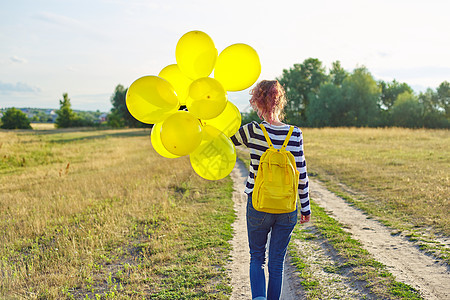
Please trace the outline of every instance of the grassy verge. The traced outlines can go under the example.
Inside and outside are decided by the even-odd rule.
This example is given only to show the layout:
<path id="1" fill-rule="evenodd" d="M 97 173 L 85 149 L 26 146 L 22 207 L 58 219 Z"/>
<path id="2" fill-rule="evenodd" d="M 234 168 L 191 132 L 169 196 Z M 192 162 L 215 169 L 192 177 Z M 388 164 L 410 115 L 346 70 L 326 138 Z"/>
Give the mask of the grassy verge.
<path id="1" fill-rule="evenodd" d="M 392 274 L 388 272 L 386 267 L 374 259 L 370 253 L 364 249 L 358 241 L 353 239 L 350 234 L 344 231 L 341 224 L 326 214 L 323 208 L 311 201 L 311 206 L 314 213 L 314 227 L 318 229 L 316 233 L 307 232 L 296 227 L 293 238 L 296 239 L 306 239 L 310 240 L 320 238 L 324 238 L 334 249 L 339 258 L 332 266 L 326 266 L 326 272 L 330 273 L 347 274 L 344 276 L 352 278 L 353 283 L 362 282 L 365 289 L 369 291 L 369 297 L 376 299 L 422 299 L 417 291 L 411 287 L 405 284 L 396 281 Z M 302 283 L 308 295 L 311 299 L 320 299 L 325 287 L 319 284 L 319 281 L 311 271 L 311 267 L 295 247 L 290 245 L 290 253 L 293 258 L 294 263 L 297 267 L 303 280 Z"/>
<path id="2" fill-rule="evenodd" d="M 437 240 L 436 235 L 429 231 L 424 231 L 421 226 L 416 226 L 410 223 L 404 221 L 400 223 L 398 220 L 391 222 L 391 217 L 387 217 L 371 205 L 371 201 L 367 201 L 367 196 L 359 193 L 354 193 L 337 181 L 336 177 L 314 173 L 311 175 L 318 179 L 333 193 L 344 199 L 349 203 L 363 210 L 371 216 L 377 218 L 380 222 L 386 226 L 393 228 L 392 235 L 403 235 L 416 245 L 424 252 L 433 256 L 434 257 L 443 261 L 447 264 L 450 264 L 450 248 L 444 243 Z"/>
<path id="3" fill-rule="evenodd" d="M 229 299 L 231 288 L 224 267 L 228 258 L 230 247 L 227 241 L 232 237 L 231 225 L 234 219 L 231 178 L 218 181 L 206 181 L 193 172 L 187 157 L 175 159 L 164 159 L 151 149 L 148 130 L 86 130 L 80 131 L 46 130 L 41 132 L 23 131 L 0 131 L 0 266 L 0 298 L 11 299 L 35 298 L 48 299 L 143 299 Z"/>
<path id="4" fill-rule="evenodd" d="M 309 173 L 325 183 L 327 188 L 392 228 L 397 230 L 392 234 L 402 234 L 414 242 L 423 250 L 450 264 L 450 250 L 444 240 L 450 233 L 450 219 L 447 215 L 450 208 L 448 197 L 450 193 L 449 172 L 450 174 L 450 132 L 446 130 L 415 130 L 395 128 L 378 129 L 362 128 L 338 128 L 310 129 L 304 129 L 305 147 Z"/>

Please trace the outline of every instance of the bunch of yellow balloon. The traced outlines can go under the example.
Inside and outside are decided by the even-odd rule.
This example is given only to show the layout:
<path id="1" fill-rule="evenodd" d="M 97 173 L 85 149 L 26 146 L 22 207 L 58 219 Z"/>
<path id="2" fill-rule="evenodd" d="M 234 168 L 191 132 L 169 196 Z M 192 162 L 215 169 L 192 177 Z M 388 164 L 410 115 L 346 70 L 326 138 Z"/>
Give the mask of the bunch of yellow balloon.
<path id="1" fill-rule="evenodd" d="M 182 36 L 177 43 L 175 54 L 177 64 L 171 64 L 162 69 L 157 76 L 144 76 L 133 82 L 127 91 L 126 104 L 131 114 L 139 121 L 150 124 L 154 124 L 151 134 L 151 141 L 154 148 L 161 156 L 168 158 L 175 158 L 189 154 L 191 164 L 195 172 L 205 179 L 216 180 L 223 178 L 229 174 L 235 165 L 236 157 L 236 151 L 230 137 L 236 133 L 241 123 L 241 115 L 236 106 L 227 99 L 227 91 L 238 91 L 246 89 L 255 83 L 261 73 L 261 67 L 258 55 L 253 48 L 245 44 L 233 44 L 224 49 L 219 55 L 213 41 L 206 33 L 199 31 L 190 31 Z M 180 110 L 181 106 L 185 105 L 186 109 Z M 209 77 L 214 72 L 214 77 Z"/>

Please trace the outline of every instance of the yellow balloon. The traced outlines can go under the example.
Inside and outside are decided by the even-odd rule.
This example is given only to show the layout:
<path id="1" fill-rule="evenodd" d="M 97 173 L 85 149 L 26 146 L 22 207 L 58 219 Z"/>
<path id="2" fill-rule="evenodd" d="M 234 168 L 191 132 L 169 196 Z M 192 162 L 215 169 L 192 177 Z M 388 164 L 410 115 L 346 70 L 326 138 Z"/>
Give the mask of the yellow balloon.
<path id="1" fill-rule="evenodd" d="M 179 109 L 179 102 L 175 91 L 169 82 L 166 80 L 157 76 L 144 76 L 133 82 L 129 88 L 126 95 L 126 106 L 133 117 L 144 123 L 153 124 L 161 121 Z"/>
<path id="2" fill-rule="evenodd" d="M 164 157 L 169 158 L 176 158 L 180 156 L 178 156 L 171 153 L 166 149 L 162 143 L 161 138 L 161 132 L 162 122 L 159 122 L 153 126 L 151 133 L 151 142 L 154 149 L 158 154 Z"/>
<path id="3" fill-rule="evenodd" d="M 205 120 L 217 117 L 225 108 L 228 100 L 227 99 L 226 92 L 220 83 L 215 79 L 207 77 L 203 77 L 194 81 L 190 86 L 189 92 L 189 96 L 186 101 L 186 105 L 189 111 L 199 118 Z"/>
<path id="4" fill-rule="evenodd" d="M 193 80 L 203 77 L 209 76 L 214 68 L 218 52 L 212 39 L 205 33 L 201 31 L 190 31 L 182 36 L 177 43 L 175 54 L 177 63 L 180 69 L 185 75 Z"/>
<path id="5" fill-rule="evenodd" d="M 208 120 L 202 120 L 202 124 L 212 126 L 218 129 L 224 133 L 227 137 L 231 137 L 237 132 L 241 125 L 241 114 L 238 108 L 232 103 L 229 100 L 223 112 L 218 116 L 212 119 Z"/>
<path id="6" fill-rule="evenodd" d="M 190 162 L 195 172 L 202 177 L 209 180 L 218 180 L 223 178 L 230 174 L 236 163 L 236 150 L 234 145 L 229 138 L 224 135 L 221 131 L 211 126 L 203 126 L 203 139 L 199 147 L 195 151 L 190 154 Z"/>
<path id="7" fill-rule="evenodd" d="M 192 82 L 192 80 L 185 75 L 179 68 L 177 64 L 171 64 L 162 69 L 158 75 L 158 76 L 163 78 L 167 80 L 174 88 L 179 100 L 180 105 L 185 105 L 188 95 L 189 91 L 189 87 Z"/>
<path id="8" fill-rule="evenodd" d="M 202 127 L 200 122 L 194 115 L 187 111 L 178 111 L 166 118 L 162 124 L 160 136 L 163 146 L 171 153 L 179 156 L 183 156 L 188 154 L 195 150 L 200 145 L 202 138 Z"/>
<path id="9" fill-rule="evenodd" d="M 243 90 L 253 85 L 259 77 L 261 72 L 261 66 L 259 57 L 256 51 L 251 47 L 245 44 L 233 44 L 223 50 L 218 57 L 214 72 L 214 78 L 223 84 L 226 91 L 238 91 Z"/>

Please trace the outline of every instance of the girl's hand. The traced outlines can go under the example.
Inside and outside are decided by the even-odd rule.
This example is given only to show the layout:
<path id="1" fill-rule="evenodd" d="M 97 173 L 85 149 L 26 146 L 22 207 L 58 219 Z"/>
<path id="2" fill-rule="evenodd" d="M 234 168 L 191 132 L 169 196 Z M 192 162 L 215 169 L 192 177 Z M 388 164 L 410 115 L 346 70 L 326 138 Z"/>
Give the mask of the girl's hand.
<path id="1" fill-rule="evenodd" d="M 310 221 L 310 216 L 312 215 L 306 215 L 308 216 L 301 215 L 300 223 L 302 224 Z"/>

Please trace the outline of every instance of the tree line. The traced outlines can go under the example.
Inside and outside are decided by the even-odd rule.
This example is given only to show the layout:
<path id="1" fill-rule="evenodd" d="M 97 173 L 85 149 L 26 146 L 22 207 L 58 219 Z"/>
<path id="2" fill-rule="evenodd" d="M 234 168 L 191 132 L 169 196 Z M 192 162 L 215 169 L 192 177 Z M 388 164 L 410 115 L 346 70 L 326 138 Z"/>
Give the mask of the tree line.
<path id="1" fill-rule="evenodd" d="M 290 69 L 284 69 L 281 76 L 276 79 L 285 87 L 288 101 L 285 110 L 286 115 L 285 122 L 303 127 L 334 127 L 343 126 L 366 127 L 380 127 L 393 126 L 413 128 L 450 128 L 450 84 L 447 80 L 443 82 L 435 89 L 429 88 L 424 92 L 416 94 L 408 84 L 394 80 L 390 82 L 375 79 L 366 67 L 362 66 L 355 68 L 351 73 L 345 70 L 339 61 L 334 62 L 329 70 L 324 67 L 321 61 L 316 58 L 308 58 L 300 64 L 294 64 Z M 146 127 L 152 125 L 141 123 L 131 115 L 126 106 L 126 98 L 127 88 L 120 84 L 115 89 L 110 99 L 112 108 L 107 117 L 106 126 L 115 128 L 130 127 Z M 76 113 L 72 110 L 70 100 L 66 92 L 60 102 L 60 109 L 56 111 L 57 115 L 55 123 L 57 128 L 92 126 L 99 126 L 90 114 Z M 9 109 L 1 119 L 0 127 L 5 129 L 30 128 L 26 115 L 16 109 Z M 243 123 L 259 119 L 256 113 L 252 110 L 242 114 Z"/>
<path id="2" fill-rule="evenodd" d="M 90 111 L 74 111 L 71 106 L 71 101 L 67 93 L 63 93 L 63 98 L 59 100 L 60 105 L 60 109 L 56 111 L 56 119 L 47 113 L 45 113 L 43 109 L 26 109 L 32 112 L 32 117 L 28 117 L 22 110 L 12 107 L 7 109 L 0 120 L 0 128 L 5 129 L 31 129 L 31 122 L 48 123 L 55 123 L 56 128 L 83 127 L 92 127 L 105 126 L 99 121 L 99 117 L 103 114 L 99 111 L 94 112 Z"/>
<path id="3" fill-rule="evenodd" d="M 292 68 L 283 70 L 282 75 L 276 79 L 286 88 L 288 102 L 285 109 L 286 117 L 284 122 L 304 127 L 334 127 L 343 126 L 366 127 L 382 127 L 393 126 L 413 128 L 450 128 L 450 83 L 446 81 L 442 82 L 436 90 L 429 88 L 424 92 L 416 94 L 408 84 L 399 82 L 395 80 L 388 82 L 381 80 L 377 82 L 367 68 L 363 66 L 355 68 L 352 72 L 346 71 L 339 61 L 332 63 L 332 67 L 327 71 L 320 60 L 316 58 L 309 58 L 300 64 L 294 64 Z M 113 107 L 108 117 L 108 125 L 115 127 L 141 127 L 146 125 L 133 118 L 127 109 L 125 102 L 127 89 L 118 84 L 111 99 Z M 247 113 L 242 113 L 242 119 L 244 123 L 259 119 L 256 113 L 252 110 Z"/>
<path id="4" fill-rule="evenodd" d="M 63 93 L 63 98 L 59 101 L 60 105 L 60 109 L 56 111 L 57 116 L 55 122 L 57 128 L 82 127 L 95 127 L 103 125 L 98 121 L 98 117 L 101 115 L 101 111 L 93 112 L 76 112 L 72 109 L 71 105 L 71 101 L 67 93 Z"/>
<path id="5" fill-rule="evenodd" d="M 57 128 L 96 126 L 105 126 L 114 128 L 135 127 L 148 127 L 152 125 L 142 123 L 134 118 L 130 113 L 126 105 L 126 96 L 127 90 L 122 84 L 117 85 L 113 94 L 110 99 L 111 103 L 113 107 L 107 117 L 106 122 L 102 124 L 96 123 L 90 117 L 90 115 L 75 113 L 72 109 L 70 100 L 68 97 L 67 93 L 63 94 L 63 98 L 60 102 L 60 109 L 56 111 L 57 117 L 55 123 Z"/>
<path id="6" fill-rule="evenodd" d="M 436 90 L 430 88 L 416 95 L 410 85 L 393 80 L 392 82 L 376 81 L 367 68 L 363 66 L 355 68 L 352 72 L 347 72 L 341 65 L 339 61 L 334 62 L 328 73 L 321 61 L 315 58 L 309 58 L 300 64 L 295 64 L 291 69 L 284 69 L 282 75 L 277 79 L 286 89 L 288 101 L 286 109 L 286 122 L 300 126 L 319 127 L 355 126 L 360 127 L 377 127 L 394 126 L 414 128 L 450 128 L 450 83 L 446 81 L 442 82 Z M 245 118 L 254 119 L 256 113 L 250 112 Z"/>

